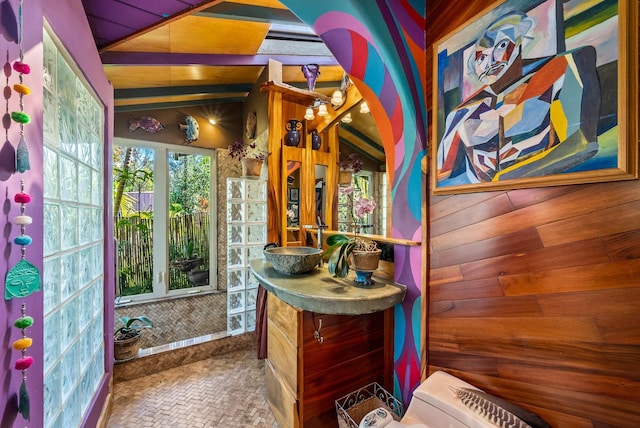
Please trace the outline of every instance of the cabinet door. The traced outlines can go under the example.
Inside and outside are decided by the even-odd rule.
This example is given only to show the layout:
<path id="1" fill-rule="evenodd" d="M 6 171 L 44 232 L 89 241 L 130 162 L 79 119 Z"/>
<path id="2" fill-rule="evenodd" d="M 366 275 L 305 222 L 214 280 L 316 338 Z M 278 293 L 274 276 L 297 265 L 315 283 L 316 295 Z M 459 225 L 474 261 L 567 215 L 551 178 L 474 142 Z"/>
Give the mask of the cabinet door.
<path id="1" fill-rule="evenodd" d="M 265 366 L 265 382 L 267 398 L 273 413 L 280 427 L 285 427 L 300 428 L 300 420 L 298 412 L 298 403 L 296 399 L 291 393 L 288 387 L 282 383 L 275 369 L 271 364 L 267 359 Z"/>
<path id="2" fill-rule="evenodd" d="M 302 394 L 299 398 L 301 417 L 305 428 L 326 427 L 335 420 L 335 400 L 372 382 L 384 385 L 385 359 L 385 335 L 384 312 L 354 316 L 318 314 L 304 311 L 303 321 L 301 357 L 304 362 Z M 321 340 L 316 339 L 316 330 Z"/>

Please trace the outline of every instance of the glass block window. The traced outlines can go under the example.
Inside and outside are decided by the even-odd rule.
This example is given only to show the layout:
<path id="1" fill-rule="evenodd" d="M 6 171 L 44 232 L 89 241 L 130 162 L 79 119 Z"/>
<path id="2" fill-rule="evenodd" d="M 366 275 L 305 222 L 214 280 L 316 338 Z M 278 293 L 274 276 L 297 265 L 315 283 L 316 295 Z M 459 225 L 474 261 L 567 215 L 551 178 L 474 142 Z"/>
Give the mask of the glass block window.
<path id="1" fill-rule="evenodd" d="M 53 37 L 45 29 L 44 35 L 44 257 L 43 281 L 44 285 L 44 427 L 78 427 L 81 422 L 104 374 L 103 302 L 103 250 L 104 240 L 103 217 L 103 145 L 104 109 Z"/>
<path id="2" fill-rule="evenodd" d="M 227 332 L 232 335 L 255 330 L 256 306 L 258 283 L 249 268 L 251 260 L 263 257 L 263 249 L 267 239 L 266 210 L 266 204 L 267 192 L 266 181 L 243 178 L 227 178 L 227 185 L 227 249 L 228 284 L 227 299 Z"/>

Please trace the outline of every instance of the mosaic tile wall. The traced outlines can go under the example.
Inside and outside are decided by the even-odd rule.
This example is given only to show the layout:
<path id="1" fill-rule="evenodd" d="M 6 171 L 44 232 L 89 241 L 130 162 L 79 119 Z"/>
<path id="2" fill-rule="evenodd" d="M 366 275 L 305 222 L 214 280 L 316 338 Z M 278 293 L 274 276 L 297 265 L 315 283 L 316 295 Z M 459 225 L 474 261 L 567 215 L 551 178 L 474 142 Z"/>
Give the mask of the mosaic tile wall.
<path id="1" fill-rule="evenodd" d="M 115 308 L 115 317 L 116 321 L 122 316 L 134 317 L 141 315 L 149 316 L 155 324 L 153 328 L 144 330 L 140 345 L 142 349 L 166 344 L 222 331 L 226 331 L 226 292 L 215 292 L 213 293 L 192 295 L 119 307 Z"/>
<path id="2" fill-rule="evenodd" d="M 154 322 L 154 328 L 145 330 L 141 340 L 141 349 L 164 345 L 170 343 L 192 338 L 227 331 L 227 243 L 226 239 L 227 219 L 226 177 L 239 177 L 241 173 L 241 166 L 239 162 L 230 158 L 226 149 L 218 149 L 217 154 L 217 208 L 217 221 L 219 234 L 217 242 L 218 260 L 218 270 L 217 281 L 220 292 L 194 295 L 159 301 L 134 304 L 115 308 L 115 314 L 116 326 L 121 316 L 132 316 L 145 315 L 150 317 Z"/>
<path id="3" fill-rule="evenodd" d="M 227 215 L 228 209 L 227 202 L 226 183 L 228 177 L 240 177 L 242 173 L 241 163 L 231 158 L 228 154 L 228 150 L 224 149 L 216 149 L 217 157 L 217 202 L 218 210 L 217 214 L 218 234 L 217 248 L 218 254 L 218 290 L 227 290 L 227 241 L 226 237 L 227 225 Z"/>

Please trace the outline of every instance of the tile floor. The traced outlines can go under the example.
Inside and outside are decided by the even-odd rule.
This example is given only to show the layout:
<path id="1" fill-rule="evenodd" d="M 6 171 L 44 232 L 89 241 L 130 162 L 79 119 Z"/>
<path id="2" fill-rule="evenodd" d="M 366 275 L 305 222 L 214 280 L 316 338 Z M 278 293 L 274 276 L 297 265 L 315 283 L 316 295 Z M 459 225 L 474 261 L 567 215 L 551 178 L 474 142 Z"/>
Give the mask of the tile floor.
<path id="1" fill-rule="evenodd" d="M 137 379 L 114 383 L 114 400 L 111 415 L 107 427 L 112 428 L 207 428 L 213 427 L 238 428 L 254 427 L 259 428 L 278 428 L 265 397 L 264 380 L 264 361 L 256 360 L 255 349 L 249 349 L 225 353 L 197 362 L 166 370 Z"/>

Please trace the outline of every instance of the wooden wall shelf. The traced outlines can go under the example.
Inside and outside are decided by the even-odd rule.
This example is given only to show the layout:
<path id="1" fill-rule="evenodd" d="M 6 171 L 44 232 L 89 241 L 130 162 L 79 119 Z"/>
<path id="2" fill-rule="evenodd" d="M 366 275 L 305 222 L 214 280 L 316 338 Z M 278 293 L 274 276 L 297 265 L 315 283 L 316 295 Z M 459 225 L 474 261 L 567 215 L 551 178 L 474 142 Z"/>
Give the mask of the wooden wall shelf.
<path id="1" fill-rule="evenodd" d="M 283 99 L 297 104 L 301 104 L 306 106 L 313 105 L 317 99 L 324 102 L 329 102 L 330 98 L 322 93 L 312 92 L 302 89 L 280 82 L 270 81 L 263 84 L 261 88 L 261 91 L 277 92 L 283 95 Z"/>
<path id="2" fill-rule="evenodd" d="M 420 246 L 422 242 L 398 238 L 387 237 L 380 235 L 369 234 L 365 234 L 359 233 L 358 236 L 367 239 L 378 242 L 386 243 L 395 245 L 414 246 Z M 325 230 L 324 233 L 325 235 L 342 234 L 346 236 L 351 237 L 355 236 L 355 234 L 351 232 L 341 232 L 334 230 Z M 310 232 L 314 232 L 311 229 Z"/>

